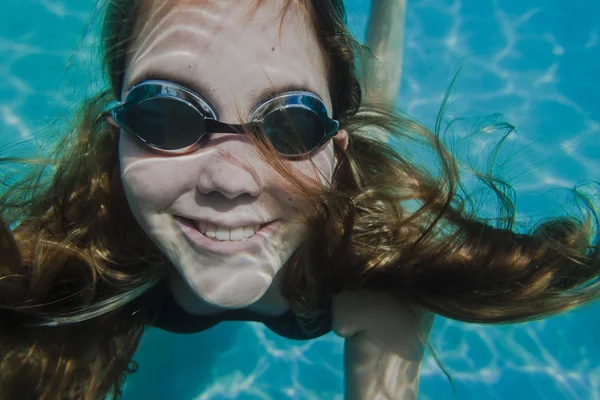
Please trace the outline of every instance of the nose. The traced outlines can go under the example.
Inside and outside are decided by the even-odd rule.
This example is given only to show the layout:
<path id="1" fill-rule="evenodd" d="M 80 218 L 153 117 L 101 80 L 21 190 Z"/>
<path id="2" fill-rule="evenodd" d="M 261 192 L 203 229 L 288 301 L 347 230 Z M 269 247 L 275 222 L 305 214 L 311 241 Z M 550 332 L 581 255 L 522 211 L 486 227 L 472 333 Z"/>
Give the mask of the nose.
<path id="1" fill-rule="evenodd" d="M 243 157 L 237 157 L 230 153 L 219 151 L 209 162 L 205 163 L 199 175 L 196 186 L 199 192 L 207 195 L 216 193 L 220 194 L 228 199 L 233 199 L 243 195 L 248 195 L 254 197 L 258 197 L 263 189 L 261 178 L 257 170 L 253 167 L 251 162 Z"/>

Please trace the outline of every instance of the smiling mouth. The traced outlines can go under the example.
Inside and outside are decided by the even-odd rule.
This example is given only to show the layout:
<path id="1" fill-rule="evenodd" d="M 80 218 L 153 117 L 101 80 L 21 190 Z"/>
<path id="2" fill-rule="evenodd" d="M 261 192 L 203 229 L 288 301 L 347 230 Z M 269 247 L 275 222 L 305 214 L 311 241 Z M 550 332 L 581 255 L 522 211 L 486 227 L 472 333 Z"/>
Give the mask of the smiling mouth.
<path id="1" fill-rule="evenodd" d="M 185 224 L 193 228 L 202 234 L 202 235 L 211 240 L 221 242 L 233 242 L 244 241 L 249 239 L 262 229 L 271 223 L 244 226 L 240 227 L 232 228 L 221 227 L 207 223 L 180 217 L 179 217 Z"/>

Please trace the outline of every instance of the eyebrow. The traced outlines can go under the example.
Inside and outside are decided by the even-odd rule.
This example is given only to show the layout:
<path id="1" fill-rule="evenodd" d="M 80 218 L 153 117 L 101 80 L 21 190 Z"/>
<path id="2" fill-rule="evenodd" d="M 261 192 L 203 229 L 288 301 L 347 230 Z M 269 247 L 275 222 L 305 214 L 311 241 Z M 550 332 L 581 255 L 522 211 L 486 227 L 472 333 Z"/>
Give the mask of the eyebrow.
<path id="1" fill-rule="evenodd" d="M 155 72 L 149 71 L 144 73 L 130 85 L 128 89 L 135 85 L 148 80 L 162 80 L 174 83 L 182 86 L 192 91 L 203 98 L 214 106 L 218 106 L 222 109 L 222 103 L 217 90 L 203 82 L 180 77 L 175 78 L 175 76 L 164 72 Z M 252 109 L 265 102 L 284 93 L 296 91 L 302 91 L 311 93 L 317 96 L 324 102 L 323 97 L 315 91 L 309 88 L 305 85 L 291 83 L 273 87 L 268 87 L 260 91 L 255 89 L 250 90 L 249 94 L 246 99 L 252 104 Z"/>

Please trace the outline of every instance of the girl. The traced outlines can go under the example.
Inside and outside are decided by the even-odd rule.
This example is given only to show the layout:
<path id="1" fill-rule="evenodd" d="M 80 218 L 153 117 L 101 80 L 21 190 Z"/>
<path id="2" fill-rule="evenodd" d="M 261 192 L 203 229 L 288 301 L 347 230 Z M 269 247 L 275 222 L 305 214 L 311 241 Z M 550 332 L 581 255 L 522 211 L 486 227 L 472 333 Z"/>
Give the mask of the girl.
<path id="1" fill-rule="evenodd" d="M 597 241 L 590 243 L 597 223 L 592 205 L 587 219 L 558 218 L 539 225 L 530 235 L 512 233 L 511 203 L 507 201 L 495 227 L 478 220 L 461 192 L 455 163 L 434 134 L 389 108 L 375 96 L 362 97 L 358 62 L 364 51 L 347 33 L 341 0 L 312 1 L 114 0 L 107 5 L 103 34 L 110 89 L 87 101 L 79 125 L 58 145 L 56 166 L 48 185 L 39 183 L 44 174 L 12 187 L 2 201 L 0 305 L 2 310 L 0 390 L 4 398 L 101 398 L 109 392 L 117 397 L 145 325 L 177 332 L 198 332 L 224 320 L 256 320 L 288 338 L 311 339 L 332 330 L 346 339 L 346 398 L 410 398 L 416 396 L 418 371 L 433 313 L 464 321 L 483 322 L 522 321 L 563 312 L 598 297 L 598 265 Z M 427 143 L 439 154 L 443 174 L 436 178 L 395 148 L 409 139 Z M 482 178 L 496 190 L 492 176 Z"/>

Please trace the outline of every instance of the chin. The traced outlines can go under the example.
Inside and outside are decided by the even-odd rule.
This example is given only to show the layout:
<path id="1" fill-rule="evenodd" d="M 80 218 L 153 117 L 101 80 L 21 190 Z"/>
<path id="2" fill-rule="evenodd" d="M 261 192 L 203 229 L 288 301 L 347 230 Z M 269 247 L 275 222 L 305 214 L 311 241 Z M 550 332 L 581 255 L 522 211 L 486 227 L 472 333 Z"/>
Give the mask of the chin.
<path id="1" fill-rule="evenodd" d="M 202 314 L 208 311 L 218 311 L 218 309 L 236 309 L 248 307 L 261 299 L 273 284 L 273 274 L 264 271 L 257 266 L 247 266 L 243 268 L 234 268 L 222 266 L 201 271 L 197 271 L 193 274 L 182 274 L 174 269 L 171 279 L 171 288 L 176 299 L 185 310 L 193 314 Z"/>
<path id="2" fill-rule="evenodd" d="M 203 300 L 216 307 L 227 309 L 237 309 L 247 307 L 255 303 L 263 297 L 271 284 L 256 285 L 258 284 L 239 284 L 232 288 L 222 287 L 218 290 L 210 293 L 202 293 L 200 294 Z"/>

